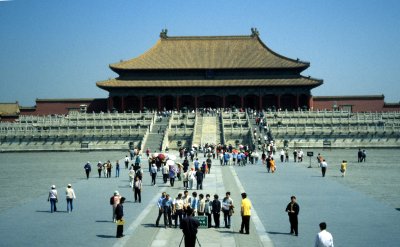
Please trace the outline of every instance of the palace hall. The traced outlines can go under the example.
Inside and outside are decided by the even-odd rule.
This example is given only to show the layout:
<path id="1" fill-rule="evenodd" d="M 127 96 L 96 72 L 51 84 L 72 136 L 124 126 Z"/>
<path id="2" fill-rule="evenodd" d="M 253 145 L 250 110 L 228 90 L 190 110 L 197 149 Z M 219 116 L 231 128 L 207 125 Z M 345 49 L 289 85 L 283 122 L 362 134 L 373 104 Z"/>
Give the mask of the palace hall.
<path id="1" fill-rule="evenodd" d="M 312 89 L 321 85 L 323 81 L 315 78 L 302 76 L 301 73 L 309 67 L 311 63 L 286 57 L 276 53 L 263 43 L 256 28 L 251 28 L 251 35 L 229 36 L 168 36 L 167 30 L 162 30 L 160 38 L 153 47 L 138 57 L 109 65 L 112 70 L 119 75 L 116 78 L 97 82 L 98 87 L 109 92 L 107 103 L 108 110 L 127 111 L 174 109 L 178 110 L 208 107 L 215 108 L 227 108 L 280 109 L 284 110 L 303 109 L 313 109 Z"/>

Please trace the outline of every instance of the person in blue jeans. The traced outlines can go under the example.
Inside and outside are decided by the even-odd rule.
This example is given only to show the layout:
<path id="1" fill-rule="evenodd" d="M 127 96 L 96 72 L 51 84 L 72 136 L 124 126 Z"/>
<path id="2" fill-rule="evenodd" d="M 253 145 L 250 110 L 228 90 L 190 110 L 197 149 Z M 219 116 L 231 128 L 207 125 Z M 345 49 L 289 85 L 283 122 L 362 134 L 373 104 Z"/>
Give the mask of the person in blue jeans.
<path id="1" fill-rule="evenodd" d="M 58 197 L 56 187 L 57 186 L 53 185 L 52 184 L 51 189 L 49 192 L 48 201 L 50 201 L 51 211 L 50 209 L 51 213 L 58 211 L 57 210 L 56 204 L 58 201 Z"/>
<path id="2" fill-rule="evenodd" d="M 73 208 L 73 199 L 77 198 L 76 197 L 75 194 L 74 189 L 73 189 L 71 184 L 68 184 L 66 190 L 66 195 L 67 207 L 67 211 L 68 213 L 72 212 Z"/>
<path id="3" fill-rule="evenodd" d="M 115 168 L 116 166 L 116 177 L 119 177 L 120 167 L 118 159 L 116 162 Z"/>

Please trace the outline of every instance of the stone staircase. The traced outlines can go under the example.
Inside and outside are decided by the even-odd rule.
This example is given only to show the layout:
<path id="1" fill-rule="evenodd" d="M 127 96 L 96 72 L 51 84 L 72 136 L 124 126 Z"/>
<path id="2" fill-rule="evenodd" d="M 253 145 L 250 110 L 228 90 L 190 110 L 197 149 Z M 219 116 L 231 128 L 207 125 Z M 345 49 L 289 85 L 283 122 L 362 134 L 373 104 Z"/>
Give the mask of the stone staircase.
<path id="1" fill-rule="evenodd" d="M 216 144 L 217 142 L 217 132 L 218 128 L 217 123 L 217 117 L 215 116 L 205 116 L 207 117 L 203 117 L 202 127 L 201 144 L 203 145 L 207 143 L 212 144 Z"/>
<path id="2" fill-rule="evenodd" d="M 196 119 L 197 117 L 197 124 L 195 130 L 195 134 L 193 138 L 192 144 L 201 145 L 202 132 L 203 120 L 203 116 L 202 118 L 201 114 L 197 114 Z"/>
<path id="3" fill-rule="evenodd" d="M 151 131 L 148 136 L 147 140 L 145 144 L 143 152 L 149 148 L 151 152 L 159 152 L 160 150 L 160 146 L 162 143 L 165 131 L 168 127 L 169 119 L 170 118 L 164 117 L 160 121 L 156 121 Z"/>

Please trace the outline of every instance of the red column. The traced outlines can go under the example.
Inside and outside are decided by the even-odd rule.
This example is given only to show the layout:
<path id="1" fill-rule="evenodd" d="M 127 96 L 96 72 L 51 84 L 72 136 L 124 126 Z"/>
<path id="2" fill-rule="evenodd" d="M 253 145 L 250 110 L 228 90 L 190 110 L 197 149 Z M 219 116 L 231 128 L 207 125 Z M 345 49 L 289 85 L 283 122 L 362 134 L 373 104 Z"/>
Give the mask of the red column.
<path id="1" fill-rule="evenodd" d="M 242 96 L 240 97 L 241 101 L 241 108 L 244 109 L 244 96 Z"/>
<path id="2" fill-rule="evenodd" d="M 299 103 L 300 105 L 299 100 L 299 96 L 300 95 L 296 94 L 296 110 L 300 107 Z"/>
<path id="3" fill-rule="evenodd" d="M 113 100 L 111 96 L 109 96 L 108 101 L 108 106 L 107 104 L 108 111 L 111 111 L 113 107 Z"/>
<path id="4" fill-rule="evenodd" d="M 196 96 L 194 96 L 194 103 L 196 110 L 198 107 L 198 97 Z"/>
<path id="5" fill-rule="evenodd" d="M 309 109 L 313 110 L 313 99 L 312 95 L 310 95 L 308 100 L 309 102 L 308 101 L 309 106 Z"/>
<path id="6" fill-rule="evenodd" d="M 179 112 L 180 104 L 180 96 L 176 96 L 176 107 Z"/>
<path id="7" fill-rule="evenodd" d="M 259 99 L 259 110 L 262 110 L 262 97 L 260 94 Z"/>
<path id="8" fill-rule="evenodd" d="M 159 96 L 157 97 L 158 103 L 158 110 L 161 111 L 161 96 Z"/>
<path id="9" fill-rule="evenodd" d="M 279 95 L 276 95 L 276 97 L 277 103 L 276 101 L 277 106 L 277 110 L 281 108 L 281 95 L 277 94 Z"/>
<path id="10" fill-rule="evenodd" d="M 121 112 L 124 112 L 125 110 L 125 97 L 123 96 L 121 96 Z"/>
<path id="11" fill-rule="evenodd" d="M 142 111 L 143 109 L 143 96 L 139 96 L 139 110 Z"/>

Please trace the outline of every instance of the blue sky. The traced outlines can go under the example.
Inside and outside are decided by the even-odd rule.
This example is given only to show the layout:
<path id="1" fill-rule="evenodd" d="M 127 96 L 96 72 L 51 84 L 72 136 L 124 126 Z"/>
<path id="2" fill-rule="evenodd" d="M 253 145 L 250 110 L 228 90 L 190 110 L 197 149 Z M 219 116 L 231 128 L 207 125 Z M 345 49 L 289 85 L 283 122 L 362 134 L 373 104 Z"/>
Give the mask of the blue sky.
<path id="1" fill-rule="evenodd" d="M 199 35 L 249 35 L 251 26 L 257 28 L 264 43 L 274 51 L 288 57 L 312 62 L 310 67 L 302 75 L 323 79 L 325 84 L 312 91 L 313 95 L 370 95 L 385 94 L 385 102 L 400 102 L 400 1 L 396 0 L 335 0 L 270 0 L 250 1 L 236 0 L 222 1 L 214 0 L 190 1 L 166 0 L 162 1 L 106 0 L 87 1 L 69 0 L 15 0 L 13 1 L 0 1 L 0 102 L 14 102 L 18 100 L 21 105 L 33 106 L 36 98 L 82 98 L 107 97 L 107 92 L 96 87 L 95 82 L 117 76 L 109 69 L 108 64 L 136 57 L 152 47 L 158 41 L 160 30 L 167 27 L 169 36 Z"/>

